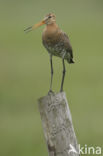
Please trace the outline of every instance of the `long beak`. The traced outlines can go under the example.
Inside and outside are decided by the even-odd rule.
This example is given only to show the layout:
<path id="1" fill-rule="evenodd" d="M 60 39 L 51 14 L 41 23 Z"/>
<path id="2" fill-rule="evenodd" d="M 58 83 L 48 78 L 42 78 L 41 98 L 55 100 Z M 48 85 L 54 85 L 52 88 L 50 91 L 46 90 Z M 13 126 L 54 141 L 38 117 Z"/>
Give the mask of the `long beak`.
<path id="1" fill-rule="evenodd" d="M 35 29 L 36 28 L 40 27 L 40 26 L 45 24 L 45 21 L 44 20 L 36 24 L 25 29 L 24 31 L 27 33 Z"/>

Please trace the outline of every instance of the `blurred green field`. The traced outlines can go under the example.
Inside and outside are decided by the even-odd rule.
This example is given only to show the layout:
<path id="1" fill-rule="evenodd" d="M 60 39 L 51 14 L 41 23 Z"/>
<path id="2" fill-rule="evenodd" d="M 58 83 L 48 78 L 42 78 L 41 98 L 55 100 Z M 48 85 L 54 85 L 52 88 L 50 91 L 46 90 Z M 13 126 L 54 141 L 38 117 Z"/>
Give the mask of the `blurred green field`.
<path id="1" fill-rule="evenodd" d="M 71 43 L 73 47 L 75 64 L 71 65 L 66 64 L 67 72 L 64 87 L 69 103 L 72 115 L 74 126 L 79 144 L 84 145 L 99 146 L 103 147 L 103 73 L 102 69 L 103 65 L 103 0 L 89 0 L 91 1 L 83 0 L 66 0 L 62 1 L 32 0 L 28 1 L 20 0 L 16 1 L 10 0 L 8 1 L 4 0 L 0 0 L 0 156 L 40 156 L 40 155 L 44 156 L 48 155 L 43 134 L 40 116 L 38 109 L 37 102 L 38 98 L 47 94 L 49 88 L 50 78 L 50 71 L 49 58 L 48 54 L 42 45 L 41 39 L 42 27 L 28 34 L 24 34 L 23 30 L 27 27 L 38 22 L 49 12 L 54 12 L 57 17 L 57 22 L 62 29 L 70 36 Z M 54 69 L 53 89 L 58 92 L 60 88 L 60 79 L 62 72 L 62 64 L 60 59 L 53 57 Z"/>

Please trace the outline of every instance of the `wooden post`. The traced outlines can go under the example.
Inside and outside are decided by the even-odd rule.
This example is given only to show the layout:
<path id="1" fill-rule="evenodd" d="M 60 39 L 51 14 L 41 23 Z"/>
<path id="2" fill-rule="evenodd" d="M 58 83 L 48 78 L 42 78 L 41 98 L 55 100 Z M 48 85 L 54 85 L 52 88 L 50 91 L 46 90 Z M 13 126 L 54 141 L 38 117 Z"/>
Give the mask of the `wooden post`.
<path id="1" fill-rule="evenodd" d="M 79 151 L 77 142 L 73 126 L 72 121 L 72 120 L 68 104 L 65 93 L 63 92 L 61 92 L 56 94 L 54 93 L 50 93 L 46 96 L 41 98 L 38 100 L 39 108 L 40 113 L 45 137 L 47 144 L 49 155 L 50 156 L 79 156 Z"/>

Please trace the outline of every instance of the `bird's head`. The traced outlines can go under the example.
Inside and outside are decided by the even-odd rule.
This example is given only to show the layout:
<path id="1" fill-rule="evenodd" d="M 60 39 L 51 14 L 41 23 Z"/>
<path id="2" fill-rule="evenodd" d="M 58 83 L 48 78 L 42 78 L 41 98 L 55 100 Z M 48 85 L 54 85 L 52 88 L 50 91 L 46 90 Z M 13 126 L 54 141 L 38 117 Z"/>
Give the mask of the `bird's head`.
<path id="1" fill-rule="evenodd" d="M 42 21 L 32 26 L 27 28 L 28 29 L 23 30 L 26 32 L 29 32 L 35 29 L 35 28 L 39 28 L 38 27 L 45 24 L 48 25 L 52 24 L 56 22 L 56 16 L 52 13 L 50 13 L 46 15 Z"/>
<path id="2" fill-rule="evenodd" d="M 48 13 L 50 14 L 47 14 L 43 20 L 47 26 L 48 25 L 56 22 L 56 16 L 52 13 Z"/>

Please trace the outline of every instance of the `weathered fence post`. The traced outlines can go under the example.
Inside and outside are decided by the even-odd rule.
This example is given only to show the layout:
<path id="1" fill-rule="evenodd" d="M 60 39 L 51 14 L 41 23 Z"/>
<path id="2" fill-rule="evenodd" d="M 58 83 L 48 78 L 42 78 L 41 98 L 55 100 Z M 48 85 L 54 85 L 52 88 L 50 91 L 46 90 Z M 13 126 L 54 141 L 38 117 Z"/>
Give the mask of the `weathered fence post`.
<path id="1" fill-rule="evenodd" d="M 62 92 L 55 94 L 56 93 L 51 93 L 46 96 L 41 98 L 38 100 L 39 108 L 40 113 L 45 137 L 47 144 L 49 155 L 50 156 L 79 156 L 79 151 L 77 142 L 73 126 L 72 121 L 72 120 L 68 104 L 65 93 L 63 92 Z"/>

